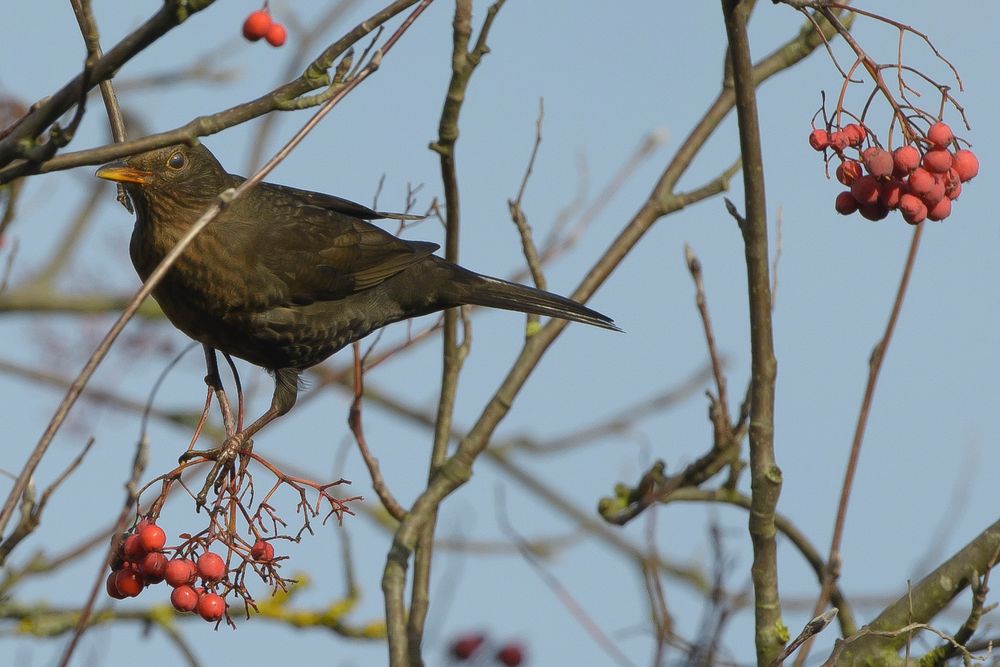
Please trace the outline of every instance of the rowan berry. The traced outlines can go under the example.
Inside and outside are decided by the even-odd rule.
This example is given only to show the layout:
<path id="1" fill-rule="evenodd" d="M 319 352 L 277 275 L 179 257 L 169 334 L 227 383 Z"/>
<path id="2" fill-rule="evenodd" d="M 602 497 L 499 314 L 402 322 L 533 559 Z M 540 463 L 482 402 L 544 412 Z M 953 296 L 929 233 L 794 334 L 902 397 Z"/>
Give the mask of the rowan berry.
<path id="1" fill-rule="evenodd" d="M 165 569 L 165 579 L 168 584 L 173 587 L 177 587 L 189 584 L 194 581 L 196 574 L 196 566 L 191 560 L 183 558 L 175 558 L 168 562 Z"/>
<path id="2" fill-rule="evenodd" d="M 244 37 L 250 41 L 257 41 L 266 36 L 272 24 L 272 20 L 268 12 L 264 10 L 258 10 L 253 12 L 248 16 L 243 25 L 242 30 Z"/>
<path id="3" fill-rule="evenodd" d="M 220 620 L 224 616 L 226 605 L 222 597 L 214 593 L 209 593 L 199 596 L 197 603 L 197 612 L 205 621 L 214 622 Z"/>
<path id="4" fill-rule="evenodd" d="M 280 47 L 286 42 L 287 32 L 283 25 L 279 23 L 271 24 L 266 33 L 265 37 L 269 44 L 274 47 Z"/>
<path id="5" fill-rule="evenodd" d="M 953 159 L 953 166 L 962 182 L 966 182 L 972 179 L 978 174 L 979 168 L 979 162 L 973 151 L 966 149 L 962 149 L 955 152 Z"/>
<path id="6" fill-rule="evenodd" d="M 219 555 L 211 552 L 206 552 L 198 559 L 197 566 L 197 571 L 202 580 L 208 583 L 220 581 L 224 578 L 227 570 L 225 562 Z"/>
<path id="7" fill-rule="evenodd" d="M 933 145 L 939 148 L 946 147 L 954 138 L 951 128 L 945 122 L 937 122 L 928 129 L 927 138 Z"/>
<path id="8" fill-rule="evenodd" d="M 818 151 L 822 151 L 829 146 L 829 135 L 827 131 L 823 129 L 814 129 L 809 136 L 809 143 L 812 148 Z"/>
<path id="9" fill-rule="evenodd" d="M 199 600 L 199 596 L 191 586 L 187 585 L 182 585 L 173 589 L 170 596 L 170 600 L 175 609 L 182 612 L 189 612 L 193 611 L 197 608 Z"/>
<path id="10" fill-rule="evenodd" d="M 857 211 L 858 207 L 857 201 L 849 191 L 843 191 L 837 195 L 835 202 L 835 210 L 842 215 L 849 215 Z"/>

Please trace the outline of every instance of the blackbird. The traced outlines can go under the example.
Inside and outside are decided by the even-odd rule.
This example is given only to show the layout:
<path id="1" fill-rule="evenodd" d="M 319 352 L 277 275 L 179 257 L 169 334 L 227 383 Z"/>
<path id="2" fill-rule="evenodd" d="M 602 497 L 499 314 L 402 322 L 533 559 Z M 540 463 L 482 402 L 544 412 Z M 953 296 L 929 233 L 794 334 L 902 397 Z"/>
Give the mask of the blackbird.
<path id="1" fill-rule="evenodd" d="M 235 437 L 230 448 L 244 443 L 269 422 L 289 411 L 296 401 L 299 373 L 389 323 L 467 304 L 485 306 L 565 319 L 618 331 L 611 319 L 562 296 L 472 272 L 432 254 L 439 246 L 434 243 L 401 239 L 366 221 L 398 215 L 379 212 L 335 196 L 264 182 L 233 202 L 197 236 L 151 293 L 167 317 L 177 328 L 195 340 L 271 371 L 276 381 L 270 409 Z M 135 207 L 136 219 L 129 253 L 136 271 L 144 281 L 173 246 L 222 192 L 246 180 L 228 173 L 208 149 L 199 144 L 171 146 L 135 155 L 100 168 L 96 176 L 123 184 Z"/>

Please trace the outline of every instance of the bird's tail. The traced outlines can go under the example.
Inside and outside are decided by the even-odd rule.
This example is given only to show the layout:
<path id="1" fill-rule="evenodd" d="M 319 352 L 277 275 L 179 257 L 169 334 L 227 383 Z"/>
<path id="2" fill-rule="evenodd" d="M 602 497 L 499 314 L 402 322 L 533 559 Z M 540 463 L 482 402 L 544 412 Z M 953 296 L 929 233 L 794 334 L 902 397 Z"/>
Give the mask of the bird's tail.
<path id="1" fill-rule="evenodd" d="M 456 281 L 459 293 L 458 303 L 483 306 L 515 311 L 563 319 L 587 324 L 616 331 L 621 331 L 609 317 L 565 297 L 538 289 L 463 270 L 463 275 Z"/>

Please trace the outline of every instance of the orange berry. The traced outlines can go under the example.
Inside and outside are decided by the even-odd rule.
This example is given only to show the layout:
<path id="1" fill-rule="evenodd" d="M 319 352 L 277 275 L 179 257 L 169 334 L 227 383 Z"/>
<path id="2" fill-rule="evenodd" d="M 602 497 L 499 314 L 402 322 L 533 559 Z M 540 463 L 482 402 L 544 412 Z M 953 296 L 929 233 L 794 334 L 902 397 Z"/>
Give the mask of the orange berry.
<path id="1" fill-rule="evenodd" d="M 141 592 L 145 583 L 141 574 L 134 570 L 127 569 L 114 572 L 115 578 L 114 585 L 121 595 L 125 597 L 137 597 Z"/>
<path id="2" fill-rule="evenodd" d="M 119 600 L 123 599 L 127 596 L 123 594 L 119 591 L 116 582 L 118 571 L 114 571 L 108 574 L 106 581 L 106 592 L 111 597 Z"/>
<path id="3" fill-rule="evenodd" d="M 858 124 L 854 123 L 850 123 L 842 129 L 842 131 L 849 146 L 858 146 L 862 144 L 866 135 L 865 130 Z"/>
<path id="4" fill-rule="evenodd" d="M 959 198 L 962 190 L 962 184 L 956 172 L 953 168 L 949 173 L 945 181 L 945 196 L 951 200 L 955 200 Z"/>
<path id="5" fill-rule="evenodd" d="M 910 224 L 917 224 L 923 221 L 927 215 L 927 207 L 921 199 L 914 195 L 908 193 L 901 195 L 899 207 L 905 221 Z"/>
<path id="6" fill-rule="evenodd" d="M 285 27 L 279 23 L 272 23 L 268 29 L 265 36 L 269 44 L 274 47 L 280 47 L 285 43 L 287 35 Z"/>
<path id="7" fill-rule="evenodd" d="M 157 552 L 152 552 L 147 554 L 139 564 L 139 569 L 149 583 L 159 583 L 164 580 L 168 559 L 164 554 Z"/>
<path id="8" fill-rule="evenodd" d="M 921 196 L 930 192 L 934 185 L 934 177 L 927 170 L 918 167 L 910 175 L 907 181 L 909 191 L 918 196 Z"/>
<path id="9" fill-rule="evenodd" d="M 933 221 L 940 221 L 946 218 L 951 214 L 952 204 L 951 200 L 946 197 L 936 203 L 933 207 L 929 207 L 927 214 L 927 218 Z"/>
<path id="10" fill-rule="evenodd" d="M 869 173 L 877 178 L 889 177 L 892 173 L 894 164 L 892 156 L 889 152 L 881 148 L 875 147 L 870 147 L 863 152 L 863 159 L 866 167 Z"/>
<path id="11" fill-rule="evenodd" d="M 953 166 L 962 182 L 966 182 L 977 176 L 979 169 L 979 162 L 973 151 L 966 149 L 962 149 L 955 152 L 953 156 Z"/>
<path id="12" fill-rule="evenodd" d="M 951 153 L 944 149 L 934 149 L 925 153 L 922 162 L 924 168 L 933 173 L 946 173 L 952 166 L 953 159 Z"/>
<path id="13" fill-rule="evenodd" d="M 222 619 L 225 613 L 226 605 L 222 597 L 214 593 L 208 593 L 200 596 L 197 602 L 197 613 L 205 620 L 211 622 L 218 621 Z"/>
<path id="14" fill-rule="evenodd" d="M 244 37 L 250 41 L 257 41 L 264 37 L 272 25 L 272 21 L 268 12 L 264 10 L 258 10 L 253 12 L 248 16 L 243 25 L 242 30 Z"/>
<path id="15" fill-rule="evenodd" d="M 844 185 L 849 187 L 859 178 L 862 176 L 861 164 L 854 160 L 846 159 L 837 168 L 835 173 L 838 181 Z"/>
<path id="16" fill-rule="evenodd" d="M 188 559 L 182 558 L 176 558 L 169 561 L 166 566 L 164 576 L 169 586 L 176 587 L 189 584 L 194 581 L 196 574 L 196 568 L 194 562 Z"/>
<path id="17" fill-rule="evenodd" d="M 255 561 L 262 562 L 268 562 L 274 559 L 274 549 L 272 543 L 258 538 L 251 549 L 250 555 Z"/>
<path id="18" fill-rule="evenodd" d="M 942 148 L 948 145 L 954 138 L 951 128 L 945 122 L 937 122 L 928 129 L 927 138 L 935 147 Z"/>
<path id="19" fill-rule="evenodd" d="M 938 203 L 941 199 L 945 198 L 946 188 L 944 178 L 935 175 L 931 189 L 925 193 L 921 195 L 921 199 L 927 204 L 928 210 Z"/>
<path id="20" fill-rule="evenodd" d="M 206 552 L 198 559 L 197 566 L 198 575 L 207 583 L 221 581 L 225 576 L 227 570 L 225 562 L 220 555 L 210 552 Z"/>
<path id="21" fill-rule="evenodd" d="M 506 667 L 518 667 L 523 663 L 524 657 L 524 650 L 522 646 L 516 643 L 511 643 L 500 648 L 496 655 L 496 660 Z"/>
<path id="22" fill-rule="evenodd" d="M 809 143 L 812 148 L 818 151 L 821 151 L 828 147 L 829 143 L 829 135 L 827 131 L 823 129 L 813 129 L 809 136 Z"/>
<path id="23" fill-rule="evenodd" d="M 189 612 L 193 611 L 197 608 L 199 600 L 199 596 L 191 586 L 183 585 L 174 589 L 171 593 L 170 600 L 175 609 L 182 612 Z"/>
<path id="24" fill-rule="evenodd" d="M 850 144 L 848 138 L 843 131 L 835 131 L 829 134 L 829 146 L 839 152 L 846 148 Z"/>
<path id="25" fill-rule="evenodd" d="M 153 552 L 162 549 L 166 541 L 166 536 L 164 531 L 158 526 L 154 524 L 149 524 L 137 533 L 142 547 L 145 552 Z"/>
<path id="26" fill-rule="evenodd" d="M 894 209 L 898 207 L 901 195 L 906 192 L 903 182 L 897 179 L 894 179 L 880 184 L 879 203 L 889 209 Z"/>
<path id="27" fill-rule="evenodd" d="M 920 153 L 912 144 L 898 148 L 893 151 L 894 173 L 898 177 L 904 177 L 920 165 Z"/>
<path id="28" fill-rule="evenodd" d="M 835 202 L 835 210 L 842 215 L 849 215 L 857 211 L 858 207 L 857 201 L 849 191 L 843 191 L 837 195 Z"/>
<path id="29" fill-rule="evenodd" d="M 872 175 L 867 175 L 859 178 L 851 185 L 851 192 L 854 197 L 861 206 L 868 204 L 875 204 L 879 196 L 879 188 L 877 180 Z"/>
<path id="30" fill-rule="evenodd" d="M 453 641 L 450 647 L 450 653 L 457 661 L 464 661 L 473 657 L 483 644 L 486 638 L 482 633 L 472 633 L 460 637 Z"/>
<path id="31" fill-rule="evenodd" d="M 864 204 L 859 206 L 859 212 L 862 216 L 871 221 L 879 221 L 888 216 L 889 209 L 877 202 L 873 204 Z"/>

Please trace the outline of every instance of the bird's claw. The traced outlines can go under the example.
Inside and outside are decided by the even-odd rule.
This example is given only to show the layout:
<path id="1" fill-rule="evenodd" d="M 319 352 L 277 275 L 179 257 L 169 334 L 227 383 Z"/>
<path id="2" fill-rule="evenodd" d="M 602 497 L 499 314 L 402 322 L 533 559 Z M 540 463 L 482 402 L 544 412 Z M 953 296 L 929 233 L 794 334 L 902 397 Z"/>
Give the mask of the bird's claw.
<path id="1" fill-rule="evenodd" d="M 252 439 L 244 437 L 242 433 L 238 433 L 228 438 L 221 446 L 206 450 L 188 450 L 179 457 L 180 464 L 197 458 L 214 461 L 214 465 L 206 478 L 204 485 L 195 498 L 197 512 L 206 505 L 209 492 L 214 487 L 218 493 L 223 480 L 223 471 L 232 464 L 239 455 L 247 453 L 252 450 L 253 443 Z"/>

